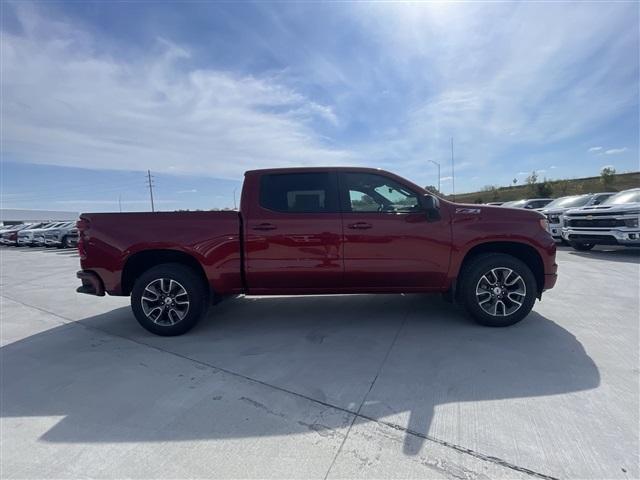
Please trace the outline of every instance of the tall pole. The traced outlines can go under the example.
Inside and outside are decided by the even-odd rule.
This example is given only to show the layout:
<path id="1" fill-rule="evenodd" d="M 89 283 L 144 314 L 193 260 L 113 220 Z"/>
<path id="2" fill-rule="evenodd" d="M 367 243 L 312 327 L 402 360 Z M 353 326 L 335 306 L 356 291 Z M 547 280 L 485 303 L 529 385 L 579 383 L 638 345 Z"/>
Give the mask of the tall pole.
<path id="1" fill-rule="evenodd" d="M 430 162 L 436 165 L 438 169 L 438 192 L 441 192 L 441 170 L 440 172 L 441 167 L 440 163 L 436 162 L 432 160 L 427 160 Z"/>
<path id="2" fill-rule="evenodd" d="M 234 188 L 233 193 L 234 206 L 234 210 L 237 210 L 236 198 L 236 194 L 237 188 L 238 187 Z"/>
<path id="3" fill-rule="evenodd" d="M 122 195 L 118 195 L 119 212 L 122 213 L 121 196 Z"/>
<path id="4" fill-rule="evenodd" d="M 153 189 L 152 176 L 151 178 L 150 170 L 148 170 L 148 183 L 150 195 L 151 207 L 152 212 L 155 212 L 154 206 Z"/>
<path id="5" fill-rule="evenodd" d="M 453 137 L 451 137 L 451 155 L 452 175 L 452 188 L 453 200 L 455 203 L 455 180 L 454 159 L 454 154 Z"/>

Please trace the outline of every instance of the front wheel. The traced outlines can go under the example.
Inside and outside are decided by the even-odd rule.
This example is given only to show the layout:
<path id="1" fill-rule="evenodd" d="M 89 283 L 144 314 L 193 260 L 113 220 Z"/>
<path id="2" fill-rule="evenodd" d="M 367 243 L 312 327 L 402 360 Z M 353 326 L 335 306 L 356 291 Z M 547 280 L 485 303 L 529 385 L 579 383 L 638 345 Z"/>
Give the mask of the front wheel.
<path id="1" fill-rule="evenodd" d="M 206 312 L 208 304 L 208 294 L 204 283 L 197 273 L 187 266 L 169 263 L 156 266 L 146 271 L 136 280 L 131 293 L 131 304 L 133 312 L 139 324 L 152 333 L 163 336 L 174 336 L 183 334 L 193 328 Z"/>
<path id="2" fill-rule="evenodd" d="M 537 286 L 535 278 L 531 270 L 525 263 L 510 255 L 504 254 L 483 254 L 474 258 L 466 265 L 461 273 L 461 298 L 466 309 L 475 319 L 479 323 L 486 326 L 499 327 L 510 326 L 520 321 L 528 315 L 534 305 L 537 292 Z"/>
<path id="3" fill-rule="evenodd" d="M 579 251 L 588 251 L 594 248 L 595 244 L 585 243 L 570 242 L 571 247 L 576 250 Z"/>

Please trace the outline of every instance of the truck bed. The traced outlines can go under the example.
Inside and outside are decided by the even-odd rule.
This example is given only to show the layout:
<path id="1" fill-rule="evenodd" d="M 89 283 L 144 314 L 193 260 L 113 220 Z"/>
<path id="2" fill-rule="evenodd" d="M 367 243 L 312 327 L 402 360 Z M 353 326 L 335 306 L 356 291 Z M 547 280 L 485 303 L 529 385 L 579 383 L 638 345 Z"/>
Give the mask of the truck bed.
<path id="1" fill-rule="evenodd" d="M 79 228 L 81 233 L 80 252 L 82 269 L 96 272 L 103 279 L 105 291 L 113 295 L 128 295 L 130 286 L 126 284 L 126 269 L 137 261 L 141 263 L 141 256 L 166 255 L 170 262 L 171 255 L 188 254 L 200 264 L 214 291 L 223 294 L 238 293 L 242 291 L 241 265 L 240 214 L 234 211 L 216 211 L 210 212 L 105 213 L 87 213 L 80 216 Z"/>

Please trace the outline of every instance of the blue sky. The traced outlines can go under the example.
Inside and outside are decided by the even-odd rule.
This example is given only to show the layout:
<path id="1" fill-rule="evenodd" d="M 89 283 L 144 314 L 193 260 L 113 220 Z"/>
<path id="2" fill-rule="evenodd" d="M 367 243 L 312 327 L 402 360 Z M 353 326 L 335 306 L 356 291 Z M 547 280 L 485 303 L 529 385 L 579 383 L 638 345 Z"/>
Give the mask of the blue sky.
<path id="1" fill-rule="evenodd" d="M 161 209 L 233 207 L 233 195 L 246 169 L 298 165 L 363 165 L 389 169 L 422 185 L 437 184 L 437 168 L 427 160 L 442 163 L 442 191 L 451 193 L 450 138 L 455 138 L 456 192 L 471 191 L 487 185 L 506 185 L 536 169 L 541 177 L 562 178 L 596 175 L 603 166 L 612 165 L 619 171 L 638 170 L 639 92 L 638 3 L 441 3 L 419 4 L 366 3 L 60 2 L 3 2 L 1 37 L 2 59 L 2 207 L 89 211 L 118 210 L 118 196 L 125 211 L 149 208 L 143 172 L 150 168 L 155 176 L 158 205 Z"/>

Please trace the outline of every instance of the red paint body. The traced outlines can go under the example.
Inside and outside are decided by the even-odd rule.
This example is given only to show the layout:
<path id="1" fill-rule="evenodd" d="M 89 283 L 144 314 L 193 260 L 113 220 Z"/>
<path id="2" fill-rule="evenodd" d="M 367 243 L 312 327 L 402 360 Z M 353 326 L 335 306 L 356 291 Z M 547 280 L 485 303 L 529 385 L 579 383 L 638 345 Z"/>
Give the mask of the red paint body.
<path id="1" fill-rule="evenodd" d="M 540 291 L 553 287 L 556 279 L 555 242 L 540 224 L 543 215 L 531 211 L 479 205 L 463 205 L 440 200 L 440 220 L 429 219 L 425 213 L 346 212 L 342 213 L 286 213 L 265 209 L 259 202 L 260 178 L 263 174 L 306 172 L 362 172 L 386 176 L 421 196 L 428 192 L 406 180 L 384 171 L 358 168 L 306 168 L 252 171 L 245 173 L 240 212 L 191 212 L 96 214 L 83 214 L 79 222 L 81 265 L 83 270 L 97 274 L 105 291 L 112 295 L 129 295 L 122 276 L 127 264 L 139 252 L 159 251 L 180 252 L 195 260 L 202 268 L 213 291 L 219 295 L 244 293 L 265 295 L 276 294 L 401 292 L 446 292 L 452 287 L 466 255 L 472 248 L 495 242 L 529 246 L 538 257 L 542 267 L 539 281 Z"/>

